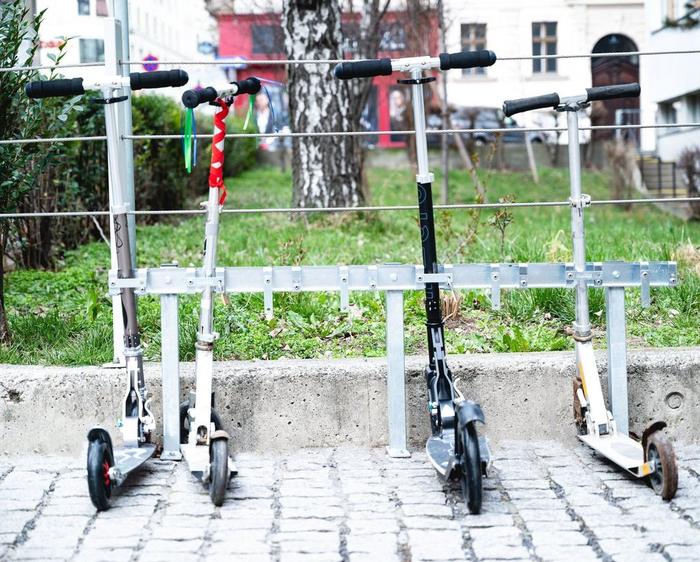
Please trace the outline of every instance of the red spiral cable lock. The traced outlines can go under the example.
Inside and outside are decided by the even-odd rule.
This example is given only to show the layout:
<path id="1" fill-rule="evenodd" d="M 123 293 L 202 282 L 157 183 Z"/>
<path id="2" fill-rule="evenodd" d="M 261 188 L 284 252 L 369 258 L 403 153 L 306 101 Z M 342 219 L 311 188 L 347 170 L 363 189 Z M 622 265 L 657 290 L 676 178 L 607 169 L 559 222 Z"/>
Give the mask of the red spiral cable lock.
<path id="1" fill-rule="evenodd" d="M 211 189 L 220 189 L 221 191 L 219 202 L 220 206 L 224 204 L 227 194 L 223 179 L 224 151 L 224 145 L 226 130 L 225 119 L 229 112 L 229 108 L 225 101 L 217 97 L 215 103 L 219 106 L 214 115 L 214 131 L 212 141 L 211 162 L 210 166 L 209 185 Z"/>

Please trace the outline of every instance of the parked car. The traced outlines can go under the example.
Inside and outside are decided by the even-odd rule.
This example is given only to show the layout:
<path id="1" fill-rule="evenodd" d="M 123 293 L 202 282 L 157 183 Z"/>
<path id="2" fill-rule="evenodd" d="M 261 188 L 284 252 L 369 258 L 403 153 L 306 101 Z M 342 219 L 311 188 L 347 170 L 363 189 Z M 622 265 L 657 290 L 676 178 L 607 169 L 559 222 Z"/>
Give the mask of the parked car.
<path id="1" fill-rule="evenodd" d="M 514 130 L 502 133 L 502 142 L 509 143 L 520 143 L 525 141 L 525 134 L 516 130 L 522 127 L 512 118 L 504 118 L 500 109 L 483 107 L 460 107 L 451 112 L 451 129 L 493 129 L 506 128 Z M 498 133 L 486 131 L 481 131 L 473 133 L 461 133 L 464 143 L 469 142 L 471 134 L 476 145 L 484 145 L 496 142 Z M 437 114 L 429 114 L 427 121 L 428 130 L 442 129 L 442 117 Z M 544 133 L 535 131 L 527 133 L 531 142 L 536 143 L 542 143 L 548 140 Z M 440 135 L 428 135 L 428 147 L 435 147 L 440 146 Z M 455 143 L 453 138 L 450 143 Z"/>

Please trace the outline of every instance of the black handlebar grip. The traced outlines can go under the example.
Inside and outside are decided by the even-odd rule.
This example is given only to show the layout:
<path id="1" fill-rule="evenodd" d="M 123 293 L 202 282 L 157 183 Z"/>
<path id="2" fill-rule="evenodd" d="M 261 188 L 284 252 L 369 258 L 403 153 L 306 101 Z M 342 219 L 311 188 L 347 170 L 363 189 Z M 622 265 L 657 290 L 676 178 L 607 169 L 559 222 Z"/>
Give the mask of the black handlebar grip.
<path id="1" fill-rule="evenodd" d="M 82 78 L 74 78 L 72 79 L 61 79 L 38 81 L 33 81 L 25 85 L 25 94 L 30 98 L 66 97 L 85 94 Z"/>
<path id="2" fill-rule="evenodd" d="M 599 101 L 620 98 L 635 97 L 639 97 L 640 93 L 640 85 L 637 83 L 627 83 L 629 84 L 624 84 L 587 88 L 586 91 L 588 95 L 587 101 Z"/>
<path id="3" fill-rule="evenodd" d="M 455 68 L 459 68 L 464 69 L 478 67 L 485 67 L 493 65 L 496 61 L 497 57 L 495 53 L 489 50 L 480 50 L 478 51 L 464 51 L 456 53 L 441 53 L 439 56 L 441 70 L 447 70 Z"/>
<path id="4" fill-rule="evenodd" d="M 130 82 L 132 90 L 149 89 L 183 86 L 188 82 L 188 75 L 184 70 L 177 69 L 166 71 L 159 71 L 139 73 L 130 73 Z"/>
<path id="5" fill-rule="evenodd" d="M 347 79 L 378 76 L 385 75 L 392 75 L 391 59 L 387 58 L 363 61 L 358 61 L 344 62 L 337 65 L 334 69 L 334 74 L 337 79 Z"/>
<path id="6" fill-rule="evenodd" d="M 208 87 L 200 90 L 194 90 L 194 89 L 185 91 L 182 96 L 182 101 L 185 106 L 189 108 L 194 108 L 203 103 L 212 102 L 217 98 L 217 91 L 212 87 Z"/>
<path id="7" fill-rule="evenodd" d="M 558 106 L 560 102 L 560 98 L 557 93 L 550 94 L 525 98 L 504 101 L 503 106 L 503 112 L 505 116 L 509 117 L 515 114 L 536 109 L 547 108 L 554 108 Z"/>
<path id="8" fill-rule="evenodd" d="M 237 90 L 236 95 L 240 95 L 245 94 L 254 95 L 260 92 L 261 88 L 261 84 L 259 79 L 255 77 L 250 77 L 244 80 L 231 83 L 236 85 L 238 89 Z"/>

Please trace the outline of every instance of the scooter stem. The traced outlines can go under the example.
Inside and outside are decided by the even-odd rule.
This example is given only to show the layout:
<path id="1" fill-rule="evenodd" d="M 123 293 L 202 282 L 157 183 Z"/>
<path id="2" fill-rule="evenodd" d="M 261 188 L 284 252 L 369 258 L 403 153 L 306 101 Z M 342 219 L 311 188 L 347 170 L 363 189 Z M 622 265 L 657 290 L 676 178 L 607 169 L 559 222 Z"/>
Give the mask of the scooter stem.
<path id="1" fill-rule="evenodd" d="M 203 268 L 205 277 L 213 277 L 215 273 L 218 239 L 220 210 L 223 203 L 222 191 L 224 187 L 223 180 L 224 148 L 226 128 L 225 121 L 229 111 L 228 105 L 224 102 L 217 98 L 217 108 L 214 117 L 214 137 L 212 138 L 208 198 L 206 205 L 207 212 L 203 258 Z M 202 294 L 200 313 L 200 324 L 198 332 L 198 343 L 211 344 L 216 338 L 213 332 L 213 291 L 211 287 L 207 287 Z"/>
<path id="2" fill-rule="evenodd" d="M 412 88 L 412 101 L 414 118 L 417 164 L 418 168 L 416 178 L 418 194 L 419 214 L 424 272 L 429 274 L 438 273 L 438 265 L 436 245 L 432 193 L 432 183 L 434 176 L 429 170 L 423 90 L 424 80 L 421 69 L 416 69 L 411 72 Z M 447 370 L 445 358 L 443 322 L 440 307 L 439 285 L 435 283 L 426 283 L 425 288 L 425 304 L 429 345 L 429 358 L 431 366 L 436 369 L 440 377 L 447 376 Z"/>
<path id="3" fill-rule="evenodd" d="M 415 180 L 419 183 L 432 183 L 434 176 L 429 171 L 428 152 L 427 147 L 425 114 L 423 88 L 423 84 L 419 83 L 422 78 L 422 71 L 414 69 L 411 73 L 411 77 L 414 82 L 412 85 L 412 101 L 414 117 L 416 149 L 418 172 Z"/>
<path id="4" fill-rule="evenodd" d="M 568 132 L 568 152 L 569 160 L 571 216 L 574 268 L 578 278 L 576 289 L 576 316 L 574 326 L 574 332 L 577 338 L 584 339 L 590 337 L 591 332 L 589 312 L 587 283 L 583 276 L 586 266 L 584 220 L 584 208 L 590 200 L 582 194 L 581 181 L 581 166 L 578 121 L 578 106 L 573 107 L 566 107 Z"/>
<path id="5" fill-rule="evenodd" d="M 192 446 L 200 442 L 210 442 L 210 420 L 212 403 L 211 399 L 213 368 L 213 351 L 214 343 L 218 336 L 213 329 L 214 291 L 210 285 L 202 291 L 200 309 L 200 320 L 196 345 L 196 398 L 194 412 L 194 425 L 190 432 L 188 441 Z M 218 106 L 214 118 L 214 135 L 211 146 L 212 153 L 211 158 L 207 207 L 207 217 L 205 227 L 205 237 L 203 257 L 203 269 L 205 277 L 213 277 L 215 273 L 220 211 L 223 200 L 221 194 L 224 187 L 223 181 L 224 147 L 226 127 L 225 119 L 228 114 L 228 105 L 219 98 L 216 102 Z"/>

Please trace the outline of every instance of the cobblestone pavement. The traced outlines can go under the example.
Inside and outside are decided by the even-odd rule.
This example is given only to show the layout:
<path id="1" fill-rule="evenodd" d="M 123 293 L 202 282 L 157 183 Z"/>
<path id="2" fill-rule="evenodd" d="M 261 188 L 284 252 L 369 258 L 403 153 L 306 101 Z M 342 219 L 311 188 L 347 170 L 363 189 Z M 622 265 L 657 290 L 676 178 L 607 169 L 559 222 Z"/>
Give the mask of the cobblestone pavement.
<path id="1" fill-rule="evenodd" d="M 190 477 L 184 464 L 152 460 L 119 490 L 109 511 L 96 515 L 88 496 L 82 460 L 50 457 L 0 458 L 0 560 L 140 561 L 239 560 L 247 562 L 338 561 L 507 560 L 628 561 L 700 560 L 700 446 L 680 449 L 680 487 L 676 499 L 665 504 L 642 482 L 633 480 L 581 446 L 573 449 L 554 443 L 500 443 L 485 489 L 483 514 L 475 517 L 466 513 L 456 488 L 442 484 L 421 451 L 409 459 L 388 459 L 382 450 L 342 448 L 305 450 L 283 456 L 238 455 L 239 476 L 232 481 L 224 506 L 215 509 L 203 488 Z"/>

